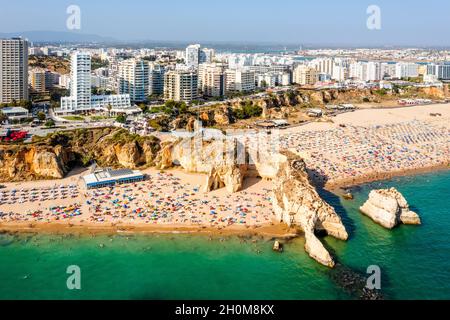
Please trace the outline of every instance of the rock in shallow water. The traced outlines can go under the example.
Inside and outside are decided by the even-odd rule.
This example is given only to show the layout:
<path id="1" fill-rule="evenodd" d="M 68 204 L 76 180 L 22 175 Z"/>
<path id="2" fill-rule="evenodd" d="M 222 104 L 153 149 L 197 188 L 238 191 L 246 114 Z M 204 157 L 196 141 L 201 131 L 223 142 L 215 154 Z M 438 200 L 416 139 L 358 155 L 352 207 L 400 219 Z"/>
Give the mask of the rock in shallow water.
<path id="1" fill-rule="evenodd" d="M 392 229 L 400 224 L 420 225 L 421 221 L 418 214 L 410 210 L 408 203 L 401 193 L 394 188 L 386 189 L 374 190 L 370 193 L 369 198 L 365 204 L 360 209 L 360 211 L 385 228 Z"/>

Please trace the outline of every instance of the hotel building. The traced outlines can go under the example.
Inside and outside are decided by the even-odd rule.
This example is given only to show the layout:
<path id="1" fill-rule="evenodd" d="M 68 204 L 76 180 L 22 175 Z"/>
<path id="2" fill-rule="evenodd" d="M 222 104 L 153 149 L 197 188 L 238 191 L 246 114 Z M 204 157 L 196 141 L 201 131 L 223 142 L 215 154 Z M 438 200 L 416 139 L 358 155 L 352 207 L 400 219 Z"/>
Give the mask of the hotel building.
<path id="1" fill-rule="evenodd" d="M 123 113 L 130 114 L 141 113 L 140 109 L 136 107 L 131 107 L 130 94 L 112 95 L 91 95 L 91 57 L 89 53 L 81 52 L 74 52 L 71 57 L 70 97 L 61 97 L 61 108 L 55 111 L 58 114 L 62 114 L 82 112 L 99 111 L 103 112 L 108 111 L 112 114 L 116 114 Z"/>

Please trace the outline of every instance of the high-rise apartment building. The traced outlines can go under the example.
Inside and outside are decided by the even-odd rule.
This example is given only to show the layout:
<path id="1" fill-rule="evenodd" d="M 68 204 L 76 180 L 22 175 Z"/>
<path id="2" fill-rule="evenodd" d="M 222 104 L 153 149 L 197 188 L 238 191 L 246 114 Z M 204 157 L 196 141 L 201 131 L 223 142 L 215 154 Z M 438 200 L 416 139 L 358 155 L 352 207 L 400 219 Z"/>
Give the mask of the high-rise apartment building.
<path id="1" fill-rule="evenodd" d="M 229 92 L 236 91 L 243 92 L 247 92 L 254 91 L 256 87 L 256 77 L 255 72 L 250 70 L 246 68 L 242 68 L 238 69 L 226 69 L 226 91 Z"/>
<path id="2" fill-rule="evenodd" d="M 42 93 L 46 91 L 47 90 L 46 85 L 47 81 L 46 80 L 46 75 L 47 71 L 45 70 L 33 70 L 29 73 L 31 73 L 30 82 L 31 87 L 34 92 Z"/>
<path id="3" fill-rule="evenodd" d="M 84 52 L 74 52 L 71 57 L 70 97 L 61 97 L 61 108 L 55 111 L 60 114 L 79 112 L 102 111 L 109 111 L 115 114 L 120 113 L 125 113 L 129 114 L 133 113 L 137 113 L 141 111 L 139 108 L 131 108 L 130 94 L 112 95 L 91 95 L 91 54 Z"/>
<path id="4" fill-rule="evenodd" d="M 199 78 L 198 85 L 199 83 L 199 88 L 203 95 L 211 97 L 220 97 L 225 95 L 226 91 L 226 69 L 224 65 L 216 64 L 205 64 L 207 63 L 199 65 Z"/>
<path id="5" fill-rule="evenodd" d="M 207 63 L 212 63 L 214 59 L 215 52 L 214 49 L 203 48 L 202 49 L 200 44 L 193 44 L 195 45 L 191 45 L 186 48 L 185 58 L 185 62 L 188 67 L 192 67 L 196 68 L 200 65 L 198 64 Z"/>
<path id="6" fill-rule="evenodd" d="M 147 100 L 149 93 L 149 67 L 148 62 L 141 59 L 130 59 L 120 62 L 119 66 L 118 81 L 118 88 L 119 94 L 129 94 L 132 102 L 143 102 Z"/>
<path id="7" fill-rule="evenodd" d="M 162 66 L 158 64 L 150 64 L 149 67 L 149 95 L 163 95 L 164 93 L 164 80 L 165 68 Z"/>
<path id="8" fill-rule="evenodd" d="M 91 56 L 89 53 L 81 52 L 74 52 L 71 57 L 71 84 L 70 91 L 71 97 L 75 99 L 77 107 L 83 109 L 89 109 L 91 105 Z"/>
<path id="9" fill-rule="evenodd" d="M 21 38 L 14 38 L 10 39 L 0 39 L 0 103 L 11 103 L 14 99 L 15 101 L 24 100 L 28 100 L 28 41 Z"/>
<path id="10" fill-rule="evenodd" d="M 164 97 L 166 100 L 183 101 L 189 102 L 198 98 L 198 76 L 197 72 L 190 70 L 175 70 L 166 72 L 165 77 L 164 93 Z"/>
<path id="11" fill-rule="evenodd" d="M 300 65 L 296 66 L 293 72 L 293 82 L 297 84 L 304 85 L 314 85 L 319 79 L 319 72 L 316 68 L 305 66 L 307 65 Z"/>
<path id="12" fill-rule="evenodd" d="M 214 49 L 202 48 L 204 49 L 200 49 L 199 61 L 200 65 L 202 63 L 213 63 L 214 61 L 215 50 Z"/>
<path id="13" fill-rule="evenodd" d="M 200 59 L 200 50 L 201 46 L 198 44 L 194 44 L 196 45 L 191 45 L 186 48 L 186 51 L 185 62 L 188 67 L 198 67 Z"/>
<path id="14" fill-rule="evenodd" d="M 400 62 L 396 64 L 396 70 L 395 77 L 400 79 L 403 78 L 414 77 L 418 77 L 419 74 L 418 65 L 414 63 L 408 63 Z"/>
<path id="15" fill-rule="evenodd" d="M 435 76 L 437 79 L 442 80 L 450 80 L 450 64 L 438 64 L 440 65 L 434 64 L 430 64 L 427 66 L 427 70 L 426 74 Z"/>

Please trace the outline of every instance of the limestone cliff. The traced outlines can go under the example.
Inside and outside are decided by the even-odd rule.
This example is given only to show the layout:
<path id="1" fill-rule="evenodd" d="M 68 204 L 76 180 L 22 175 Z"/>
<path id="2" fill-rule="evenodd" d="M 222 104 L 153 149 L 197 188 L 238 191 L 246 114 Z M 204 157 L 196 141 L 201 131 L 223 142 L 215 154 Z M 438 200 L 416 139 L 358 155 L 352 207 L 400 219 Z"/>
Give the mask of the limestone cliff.
<path id="1" fill-rule="evenodd" d="M 121 167 L 132 168 L 147 167 L 153 165 L 156 155 L 159 150 L 159 140 L 153 137 L 142 137 L 131 135 L 123 130 L 108 128 L 107 129 L 81 130 L 52 134 L 44 138 L 37 138 L 32 143 L 17 145 L 0 144 L 0 181 L 4 182 L 42 179 L 51 178 L 63 178 L 71 168 L 77 165 L 87 165 L 92 161 L 96 161 L 100 166 L 109 167 Z"/>
<path id="2" fill-rule="evenodd" d="M 51 148 L 47 146 L 0 146 L 0 181 L 14 181 L 31 180 L 45 178 L 63 178 L 68 170 L 66 163 L 71 160 L 71 155 L 64 149 L 60 147 Z"/>
<path id="3" fill-rule="evenodd" d="M 315 235 L 315 231 L 323 231 L 332 236 L 339 239 L 344 240 L 348 240 L 348 235 L 340 217 L 336 214 L 335 210 L 320 197 L 315 188 L 310 182 L 304 161 L 296 155 L 286 151 L 282 151 L 278 168 L 273 180 L 274 187 L 272 201 L 275 213 L 279 221 L 287 223 L 289 225 L 297 225 L 304 231 L 306 240 L 305 247 L 310 256 L 322 264 L 329 267 L 333 267 L 335 263 L 332 257 Z"/>
<path id="4" fill-rule="evenodd" d="M 162 143 L 162 147 L 155 160 L 156 164 L 159 169 L 167 169 L 177 165 L 181 166 L 185 171 L 193 173 L 202 173 L 207 175 L 204 192 L 208 192 L 225 186 L 229 193 L 233 193 L 241 190 L 247 167 L 244 165 L 238 165 L 234 157 L 227 154 L 226 144 L 219 141 L 205 139 L 201 133 L 197 133 L 193 137 L 179 140 Z"/>
<path id="5" fill-rule="evenodd" d="M 410 210 L 407 202 L 403 195 L 394 188 L 389 189 L 374 190 L 370 193 L 368 201 L 360 208 L 361 212 L 369 217 L 377 223 L 388 229 L 392 229 L 401 223 L 405 224 L 420 225 L 421 223 L 420 217 L 414 212 Z"/>
<path id="6" fill-rule="evenodd" d="M 274 211 L 278 220 L 292 226 L 298 226 L 304 231 L 306 241 L 305 248 L 311 257 L 326 266 L 333 267 L 335 263 L 331 255 L 316 236 L 314 232 L 324 232 L 339 239 L 346 240 L 348 235 L 342 221 L 333 208 L 321 199 L 315 188 L 311 183 L 303 160 L 294 154 L 283 150 L 280 154 L 267 154 L 263 160 L 258 161 L 253 165 L 238 165 L 233 156 L 227 158 L 226 145 L 212 142 L 198 141 L 194 138 L 165 143 L 156 160 L 158 167 L 164 169 L 179 165 L 189 172 L 207 173 L 205 188 L 206 192 L 225 186 L 230 193 L 240 191 L 245 177 L 256 176 L 272 180 L 274 185 L 272 200 Z M 248 161 L 251 152 L 245 154 Z M 202 143 L 195 149 L 195 143 Z"/>
<path id="7" fill-rule="evenodd" d="M 313 107 L 322 108 L 328 104 L 351 103 L 362 103 L 366 102 L 379 103 L 390 100 L 394 100 L 402 98 L 414 98 L 445 99 L 445 94 L 444 89 L 437 87 L 428 87 L 422 88 L 408 87 L 400 92 L 388 91 L 383 91 L 375 89 L 335 89 L 311 90 L 295 88 L 287 92 L 273 92 L 261 97 L 243 98 L 234 99 L 233 101 L 215 105 L 204 109 L 200 112 L 199 117 L 204 126 L 226 126 L 235 122 L 233 115 L 235 111 L 242 108 L 246 104 L 250 104 L 262 108 L 262 118 L 286 118 L 293 112 L 301 108 L 305 108 Z"/>

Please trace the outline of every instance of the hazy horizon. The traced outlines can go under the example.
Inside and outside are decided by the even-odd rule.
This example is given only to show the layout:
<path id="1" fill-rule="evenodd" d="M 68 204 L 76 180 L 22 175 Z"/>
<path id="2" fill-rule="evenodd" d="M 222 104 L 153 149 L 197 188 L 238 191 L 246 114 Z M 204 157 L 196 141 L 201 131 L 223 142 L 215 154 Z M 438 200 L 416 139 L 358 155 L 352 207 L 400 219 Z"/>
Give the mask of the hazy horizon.
<path id="1" fill-rule="evenodd" d="M 327 46 L 359 46 L 382 47 L 390 46 L 403 47 L 407 46 L 428 47 L 450 47 L 450 41 L 440 38 L 450 29 L 450 25 L 445 23 L 450 3 L 443 0 L 428 0 L 425 8 L 423 1 L 413 0 L 386 1 L 349 0 L 340 2 L 329 0 L 311 1 L 283 0 L 275 2 L 267 0 L 251 0 L 245 1 L 231 0 L 211 3 L 203 0 L 188 3 L 181 0 L 172 0 L 172 2 L 135 0 L 124 2 L 116 0 L 108 1 L 91 1 L 83 0 L 73 1 L 43 0 L 39 2 L 25 0 L 20 3 L 3 1 L 0 28 L 2 34 L 42 31 L 67 32 L 77 35 L 97 35 L 118 42 L 167 42 L 234 43 Z M 68 5 L 77 4 L 81 10 L 81 29 L 74 32 L 66 28 L 66 22 L 69 16 L 66 12 Z M 381 10 L 381 30 L 371 30 L 367 29 L 367 8 L 371 5 L 378 5 Z"/>

